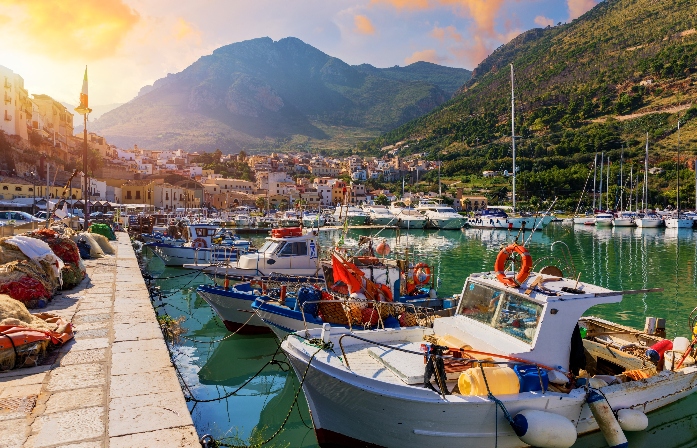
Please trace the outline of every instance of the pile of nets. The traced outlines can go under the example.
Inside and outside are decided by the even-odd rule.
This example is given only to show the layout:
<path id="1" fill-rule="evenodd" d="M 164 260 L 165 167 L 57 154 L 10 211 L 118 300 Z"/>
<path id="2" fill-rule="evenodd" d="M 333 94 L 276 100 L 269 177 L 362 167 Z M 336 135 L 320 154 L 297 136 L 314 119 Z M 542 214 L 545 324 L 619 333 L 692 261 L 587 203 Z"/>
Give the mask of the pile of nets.
<path id="1" fill-rule="evenodd" d="M 83 247 L 83 249 L 89 246 L 89 254 L 90 258 L 101 258 L 105 256 L 105 254 L 98 242 L 95 240 L 94 235 L 88 232 L 84 232 L 72 235 L 71 238 L 74 242 Z"/>
<path id="2" fill-rule="evenodd" d="M 41 266 L 32 261 L 13 261 L 0 266 L 0 294 L 6 294 L 17 301 L 22 302 L 26 308 L 44 308 L 53 295 L 59 284 L 57 277 L 51 275 L 53 270 Z"/>
<path id="3" fill-rule="evenodd" d="M 91 224 L 88 231 L 92 233 L 103 235 L 105 237 L 109 240 L 112 241 L 116 240 L 116 236 L 113 231 L 111 227 L 107 224 L 93 223 L 95 224 Z"/>
<path id="4" fill-rule="evenodd" d="M 63 235 L 51 229 L 41 229 L 37 231 L 28 233 L 27 236 L 38 239 L 47 243 L 53 252 L 63 261 L 64 265 L 61 271 L 62 279 L 62 289 L 68 289 L 78 285 L 84 277 L 86 271 L 81 259 L 77 244 L 69 237 L 67 233 Z"/>
<path id="5" fill-rule="evenodd" d="M 48 350 L 55 346 L 61 345 L 73 337 L 72 325 L 57 316 L 46 313 L 31 315 L 23 304 L 6 295 L 0 294 L 0 332 L 4 337 L 0 338 L 0 371 L 20 367 L 36 366 Z"/>
<path id="6" fill-rule="evenodd" d="M 108 238 L 100 234 L 96 233 L 89 233 L 92 238 L 99 246 L 105 254 L 114 255 L 115 253 L 114 247 L 109 242 Z"/>

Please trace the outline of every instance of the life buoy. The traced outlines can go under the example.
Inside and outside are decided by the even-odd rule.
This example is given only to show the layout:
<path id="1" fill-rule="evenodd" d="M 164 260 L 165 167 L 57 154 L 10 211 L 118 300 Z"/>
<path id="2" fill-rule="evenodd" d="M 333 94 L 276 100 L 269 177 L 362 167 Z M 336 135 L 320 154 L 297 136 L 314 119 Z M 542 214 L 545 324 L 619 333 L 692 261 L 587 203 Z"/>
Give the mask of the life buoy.
<path id="1" fill-rule="evenodd" d="M 206 240 L 202 238 L 197 238 L 193 240 L 192 244 L 192 248 L 198 249 L 202 248 L 206 248 L 207 246 Z"/>
<path id="2" fill-rule="evenodd" d="M 419 263 L 415 265 L 412 271 L 412 277 L 415 285 L 420 286 L 418 285 L 423 285 L 429 283 L 431 279 L 431 271 L 429 266 L 425 263 Z"/>
<path id="3" fill-rule="evenodd" d="M 509 245 L 501 250 L 498 255 L 494 266 L 494 270 L 499 281 L 505 285 L 511 287 L 517 287 L 528 278 L 532 269 L 532 258 L 527 249 L 523 246 L 518 245 L 514 243 Z M 518 253 L 522 259 L 522 267 L 516 276 L 508 277 L 505 274 L 505 265 L 509 258 L 514 253 Z"/>

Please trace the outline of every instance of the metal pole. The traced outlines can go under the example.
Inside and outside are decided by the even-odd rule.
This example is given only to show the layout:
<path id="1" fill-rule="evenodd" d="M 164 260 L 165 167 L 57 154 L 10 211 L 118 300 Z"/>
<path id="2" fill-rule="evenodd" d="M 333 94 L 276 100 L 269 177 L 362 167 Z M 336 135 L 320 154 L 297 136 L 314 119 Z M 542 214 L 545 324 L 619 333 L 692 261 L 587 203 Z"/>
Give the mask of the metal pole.
<path id="1" fill-rule="evenodd" d="M 510 65 L 511 71 L 511 118 L 512 140 L 512 161 L 513 165 L 512 194 L 512 199 L 513 211 L 515 214 L 516 204 L 516 153 L 515 130 L 515 113 L 514 90 L 514 79 L 513 64 Z"/>
<path id="2" fill-rule="evenodd" d="M 83 195 L 84 205 L 84 230 L 87 230 L 89 227 L 89 206 L 88 208 L 89 193 L 87 171 L 88 148 L 87 135 L 87 112 L 84 115 L 84 142 L 83 161 L 84 183 Z"/>
<path id="3" fill-rule="evenodd" d="M 593 213 L 595 213 L 596 209 L 596 198 L 597 194 L 596 185 L 597 165 L 597 153 L 596 151 L 594 162 L 594 170 L 593 197 Z"/>

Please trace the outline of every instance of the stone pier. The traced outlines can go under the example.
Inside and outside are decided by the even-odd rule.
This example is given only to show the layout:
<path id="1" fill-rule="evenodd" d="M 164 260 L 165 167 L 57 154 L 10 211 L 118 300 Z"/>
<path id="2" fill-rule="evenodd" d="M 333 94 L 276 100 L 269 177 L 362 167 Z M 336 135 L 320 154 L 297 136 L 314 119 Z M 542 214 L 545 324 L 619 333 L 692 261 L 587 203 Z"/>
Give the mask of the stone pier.
<path id="1" fill-rule="evenodd" d="M 145 284 L 127 234 L 118 232 L 118 241 L 112 242 L 117 250 L 117 255 L 86 261 L 87 277 L 78 287 L 58 295 L 44 311 L 54 313 L 72 322 L 75 328 L 75 338 L 43 361 L 43 365 L 0 373 L 0 447 L 46 448 L 149 447 L 199 447 L 198 438 L 152 307 Z"/>

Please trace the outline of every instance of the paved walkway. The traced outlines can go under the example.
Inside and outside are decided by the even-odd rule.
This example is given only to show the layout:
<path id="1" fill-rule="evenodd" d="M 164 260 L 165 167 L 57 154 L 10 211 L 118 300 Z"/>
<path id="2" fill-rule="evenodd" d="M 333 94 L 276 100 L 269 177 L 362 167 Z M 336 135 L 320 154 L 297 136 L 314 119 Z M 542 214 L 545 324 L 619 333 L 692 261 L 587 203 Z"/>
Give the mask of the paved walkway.
<path id="1" fill-rule="evenodd" d="M 57 296 L 45 310 L 59 315 L 73 322 L 76 331 L 75 339 L 53 355 L 46 365 L 0 373 L 0 447 L 46 448 L 149 447 L 196 447 L 200 445 L 178 381 L 172 365 L 127 233 L 118 233 L 117 255 L 85 262 L 88 276 L 79 287 Z"/>

